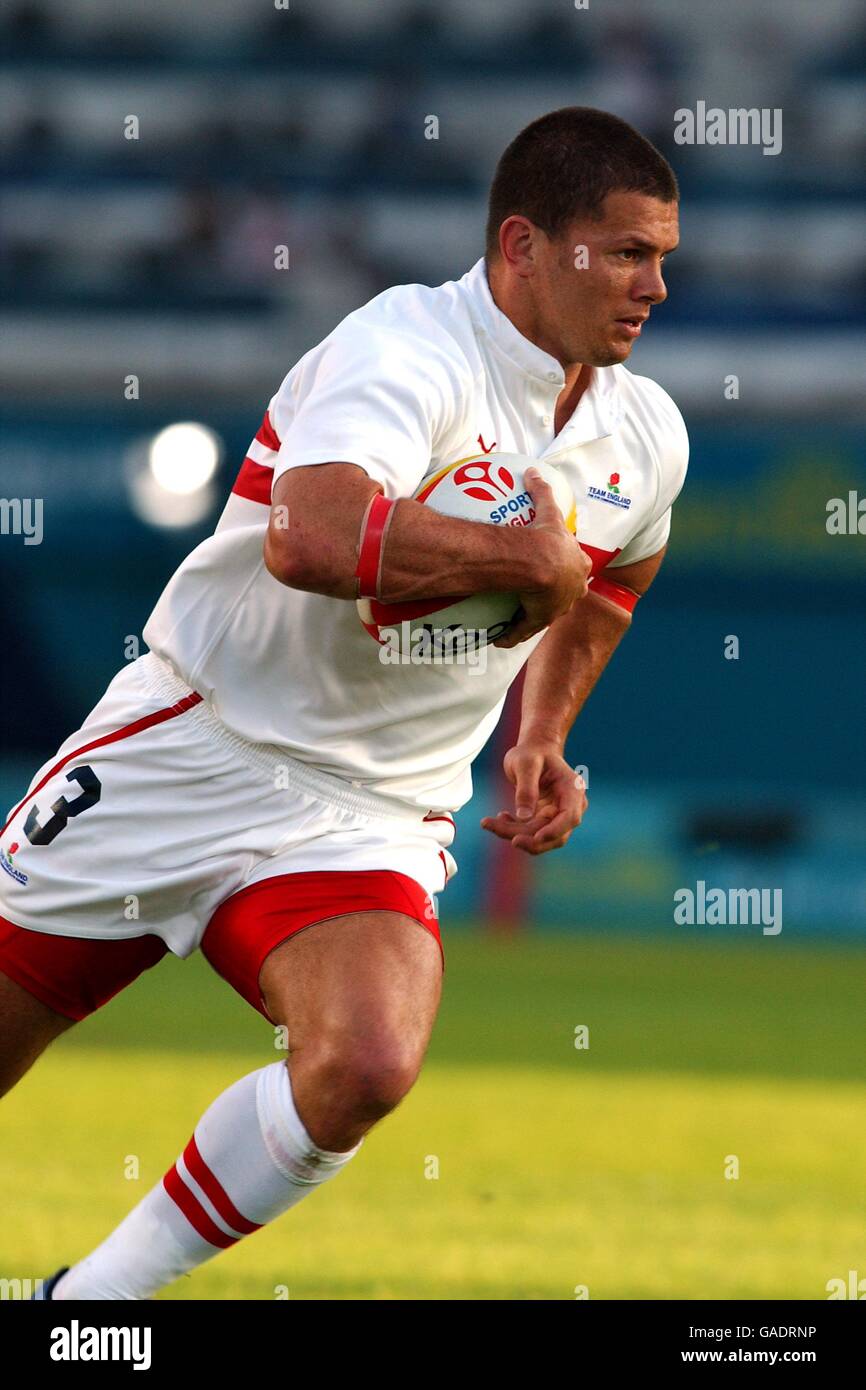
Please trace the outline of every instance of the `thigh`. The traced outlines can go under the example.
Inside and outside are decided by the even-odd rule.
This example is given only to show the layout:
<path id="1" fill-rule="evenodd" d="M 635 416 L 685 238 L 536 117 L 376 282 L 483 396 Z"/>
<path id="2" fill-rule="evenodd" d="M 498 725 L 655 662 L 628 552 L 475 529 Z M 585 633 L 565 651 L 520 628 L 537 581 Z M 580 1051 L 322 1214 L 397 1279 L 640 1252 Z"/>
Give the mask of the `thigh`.
<path id="1" fill-rule="evenodd" d="M 411 973 L 416 960 L 437 962 L 440 976 L 444 961 L 435 900 L 421 882 L 393 869 L 355 869 L 349 868 L 279 873 L 234 893 L 223 902 L 210 921 L 202 939 L 202 951 L 209 963 L 250 1005 L 274 1023 L 285 1023 L 285 996 L 291 994 L 295 1024 L 300 1023 L 298 993 L 289 977 L 299 966 L 286 969 L 282 962 L 303 960 L 305 973 L 313 972 L 323 951 L 329 958 L 319 964 L 322 983 L 335 990 L 343 977 L 371 975 L 373 980 Z M 346 863 L 346 849 L 338 843 L 332 845 L 332 863 Z M 281 1015 L 277 1017 L 263 998 L 263 981 L 271 984 L 271 998 Z M 317 940 L 334 941 L 331 950 L 305 942 L 315 934 Z M 371 933 L 357 930 L 360 919 L 375 926 Z M 338 931 L 343 923 L 354 923 L 347 933 Z M 304 948 L 289 954 L 290 941 Z M 321 838 L 332 844 L 334 836 Z M 429 967 L 436 981 L 436 967 Z M 340 986 L 341 998 L 348 991 Z"/>
<path id="2" fill-rule="evenodd" d="M 50 1042 L 61 1033 L 73 1026 L 73 1019 L 60 1015 L 0 970 L 0 1095 L 4 1095 L 25 1073 Z"/>
<path id="3" fill-rule="evenodd" d="M 259 987 L 270 1016 L 288 1028 L 290 1052 L 294 1054 L 306 1045 L 330 1035 L 372 1038 L 386 1033 L 400 1038 L 408 1053 L 422 1056 L 429 1040 L 441 996 L 442 960 L 437 939 L 414 919 L 393 911 L 357 912 L 311 925 L 282 943 L 267 956 L 259 974 Z"/>

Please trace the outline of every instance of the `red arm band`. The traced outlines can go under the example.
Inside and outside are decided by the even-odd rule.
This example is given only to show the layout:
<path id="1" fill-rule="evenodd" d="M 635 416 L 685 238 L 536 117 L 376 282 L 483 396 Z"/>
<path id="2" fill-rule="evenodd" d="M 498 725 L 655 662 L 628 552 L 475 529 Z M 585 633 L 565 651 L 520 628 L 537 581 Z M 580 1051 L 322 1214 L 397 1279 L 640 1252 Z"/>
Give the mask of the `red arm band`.
<path id="1" fill-rule="evenodd" d="M 387 499 L 381 494 L 375 494 L 370 502 L 361 525 L 358 560 L 355 573 L 357 596 L 379 598 L 380 594 L 381 565 L 385 534 L 388 522 L 396 499 Z"/>
<path id="2" fill-rule="evenodd" d="M 633 611 L 640 596 L 635 592 L 610 580 L 603 573 L 598 575 L 590 581 L 590 591 L 630 613 Z"/>

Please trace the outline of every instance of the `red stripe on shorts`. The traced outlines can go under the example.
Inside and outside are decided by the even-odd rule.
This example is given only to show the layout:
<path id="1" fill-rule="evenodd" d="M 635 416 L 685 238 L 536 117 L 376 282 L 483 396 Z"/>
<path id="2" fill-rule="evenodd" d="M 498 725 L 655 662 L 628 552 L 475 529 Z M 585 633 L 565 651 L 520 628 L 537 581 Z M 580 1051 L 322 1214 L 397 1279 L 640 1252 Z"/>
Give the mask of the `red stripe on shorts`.
<path id="1" fill-rule="evenodd" d="M 226 1249 L 237 1243 L 238 1238 L 227 1235 L 216 1225 L 199 1200 L 185 1184 L 175 1165 L 164 1175 L 163 1182 L 165 1190 L 195 1231 L 206 1241 L 219 1248 Z"/>
<path id="2" fill-rule="evenodd" d="M 68 753 L 53 766 L 36 786 L 30 790 L 11 814 L 0 832 L 4 833 L 7 827 L 31 797 L 36 796 L 50 780 L 70 762 L 96 749 L 132 736 L 183 714 L 202 700 L 202 696 L 196 692 L 192 692 L 173 705 L 145 716 L 113 732 Z"/>
<path id="3" fill-rule="evenodd" d="M 448 823 L 456 829 L 455 822 L 451 816 L 444 812 L 429 811 L 424 815 L 423 819 L 425 823 L 437 821 L 443 821 Z"/>
<path id="4" fill-rule="evenodd" d="M 205 1193 L 223 1220 L 240 1235 L 247 1235 L 261 1229 L 260 1225 L 249 1220 L 241 1215 L 215 1175 L 207 1166 L 200 1153 L 193 1134 L 184 1152 L 183 1158 L 189 1172 Z"/>

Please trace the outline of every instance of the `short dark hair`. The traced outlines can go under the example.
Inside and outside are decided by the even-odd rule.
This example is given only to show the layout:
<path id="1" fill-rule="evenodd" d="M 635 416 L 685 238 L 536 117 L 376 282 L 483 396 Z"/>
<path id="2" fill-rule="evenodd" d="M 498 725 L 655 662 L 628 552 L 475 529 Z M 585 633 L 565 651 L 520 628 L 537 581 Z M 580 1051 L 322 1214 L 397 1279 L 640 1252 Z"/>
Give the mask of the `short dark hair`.
<path id="1" fill-rule="evenodd" d="M 523 214 L 552 238 L 559 236 L 576 216 L 600 217 L 605 196 L 614 191 L 638 191 L 666 202 L 677 201 L 679 194 L 676 176 L 665 158 L 645 137 L 621 118 L 594 108 L 576 106 L 560 108 L 537 119 L 522 130 L 507 147 L 499 160 L 490 190 L 486 240 L 487 257 L 498 254 L 500 225 L 509 215 Z"/>

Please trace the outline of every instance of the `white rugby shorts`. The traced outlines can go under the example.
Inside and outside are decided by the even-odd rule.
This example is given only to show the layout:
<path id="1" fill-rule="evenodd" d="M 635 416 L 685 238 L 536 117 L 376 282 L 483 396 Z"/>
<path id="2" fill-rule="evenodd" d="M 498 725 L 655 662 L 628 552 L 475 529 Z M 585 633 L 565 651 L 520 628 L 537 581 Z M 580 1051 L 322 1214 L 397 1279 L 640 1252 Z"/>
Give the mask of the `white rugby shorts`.
<path id="1" fill-rule="evenodd" d="M 216 910 L 234 895 L 275 877 L 317 871 L 391 870 L 421 885 L 437 918 L 436 897 L 458 868 L 448 849 L 454 838 L 454 823 L 448 812 L 417 809 L 372 793 L 267 746 L 248 743 L 223 726 L 207 703 L 184 684 L 164 662 L 150 652 L 120 670 L 82 726 L 37 773 L 0 836 L 0 915 L 20 927 L 41 933 L 109 940 L 155 935 L 177 956 L 186 957 L 197 948 Z"/>

